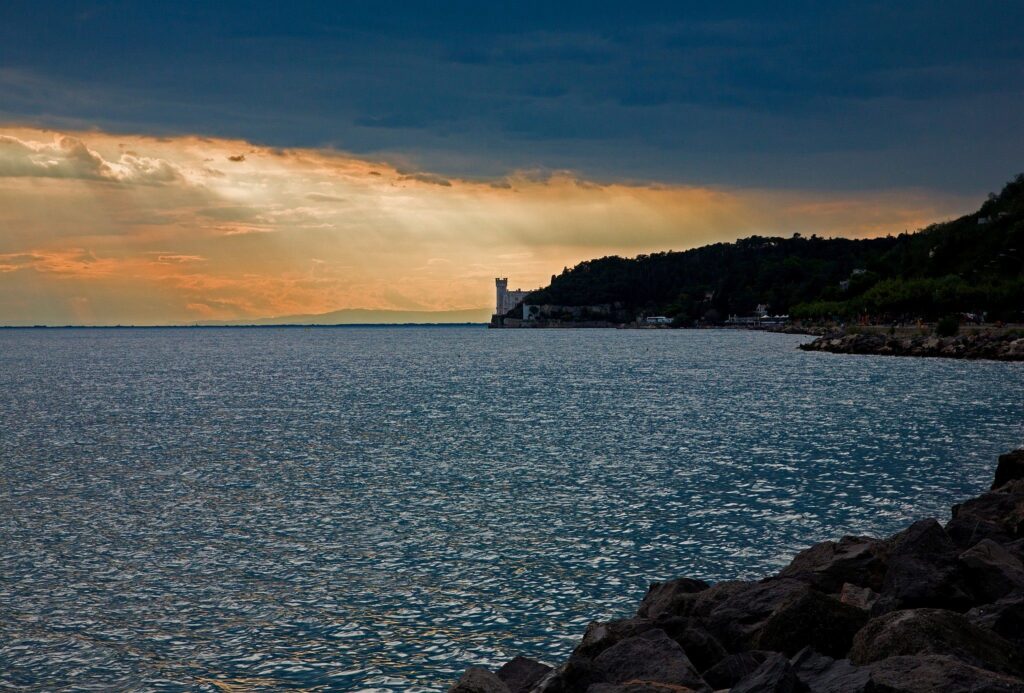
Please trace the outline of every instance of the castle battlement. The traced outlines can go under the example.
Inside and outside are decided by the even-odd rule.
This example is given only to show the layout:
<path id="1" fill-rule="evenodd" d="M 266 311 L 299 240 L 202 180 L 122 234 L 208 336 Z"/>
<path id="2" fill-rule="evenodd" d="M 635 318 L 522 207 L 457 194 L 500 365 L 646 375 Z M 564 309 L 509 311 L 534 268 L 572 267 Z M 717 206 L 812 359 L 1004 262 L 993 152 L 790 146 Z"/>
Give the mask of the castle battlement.
<path id="1" fill-rule="evenodd" d="M 508 278 L 495 278 L 496 290 L 496 306 L 495 315 L 503 316 L 526 298 L 525 297 L 532 291 L 523 289 L 508 290 Z"/>

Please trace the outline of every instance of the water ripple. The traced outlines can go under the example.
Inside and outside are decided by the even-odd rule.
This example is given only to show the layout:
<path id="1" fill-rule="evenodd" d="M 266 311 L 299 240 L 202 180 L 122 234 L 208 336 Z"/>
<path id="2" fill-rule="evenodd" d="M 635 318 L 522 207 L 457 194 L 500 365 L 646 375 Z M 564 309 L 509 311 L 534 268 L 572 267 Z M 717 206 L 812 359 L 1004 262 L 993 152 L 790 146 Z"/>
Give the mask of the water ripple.
<path id="1" fill-rule="evenodd" d="M 796 351 L 800 337 L 754 333 L 611 331 L 502 331 L 426 329 L 71 331 L 0 331 L 0 689 L 275 691 L 280 690 L 439 691 L 471 663 L 493 665 L 520 653 L 551 661 L 565 656 L 590 620 L 627 614 L 650 581 L 683 574 L 711 579 L 762 574 L 813 541 L 848 533 L 888 533 L 913 516 L 946 516 L 951 502 L 983 489 L 995 455 L 1023 441 L 1022 364 L 838 356 Z"/>

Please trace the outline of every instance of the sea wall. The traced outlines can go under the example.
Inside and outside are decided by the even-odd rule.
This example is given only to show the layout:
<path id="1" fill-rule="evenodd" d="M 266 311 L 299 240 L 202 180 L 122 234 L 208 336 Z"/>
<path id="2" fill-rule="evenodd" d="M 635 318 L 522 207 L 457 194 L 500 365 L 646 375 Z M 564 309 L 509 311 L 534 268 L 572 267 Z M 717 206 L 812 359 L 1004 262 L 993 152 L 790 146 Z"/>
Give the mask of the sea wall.
<path id="1" fill-rule="evenodd" d="M 992 330 L 947 337 L 940 337 L 929 335 L 903 336 L 893 336 L 880 333 L 831 333 L 800 346 L 803 350 L 850 354 L 863 354 L 971 359 L 987 359 L 1009 361 L 1024 361 L 1024 336 L 1018 331 L 998 331 Z"/>
<path id="2" fill-rule="evenodd" d="M 954 506 L 946 524 L 924 518 L 889 538 L 849 536 L 815 545 L 801 552 L 781 572 L 758 581 L 729 581 L 713 584 L 687 577 L 651 585 L 634 616 L 616 621 L 591 623 L 568 660 L 553 667 L 518 656 L 496 672 L 473 667 L 449 690 L 453 693 L 647 693 L 730 692 L 825 693 L 1024 692 L 1024 453 L 1023 449 L 1001 456 L 990 491 Z"/>

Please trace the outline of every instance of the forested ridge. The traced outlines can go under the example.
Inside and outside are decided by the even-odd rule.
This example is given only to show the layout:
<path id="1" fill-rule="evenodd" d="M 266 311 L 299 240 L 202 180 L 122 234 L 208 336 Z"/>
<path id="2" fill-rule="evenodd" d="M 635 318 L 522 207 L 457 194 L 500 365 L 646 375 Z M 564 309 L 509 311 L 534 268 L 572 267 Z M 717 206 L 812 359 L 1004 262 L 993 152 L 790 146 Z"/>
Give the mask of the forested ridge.
<path id="1" fill-rule="evenodd" d="M 614 304 L 630 314 L 663 314 L 674 318 L 677 324 L 718 321 L 731 314 L 750 315 L 758 304 L 768 304 L 772 314 L 788 314 L 796 318 L 843 319 L 864 315 L 879 319 L 933 319 L 953 313 L 987 313 L 989 320 L 1021 320 L 1024 307 L 1024 177 L 1021 173 L 998 194 L 991 194 L 977 212 L 914 232 L 880 238 L 857 240 L 794 235 L 788 238 L 754 236 L 731 243 L 720 243 L 680 252 L 662 252 L 630 258 L 611 256 L 583 262 L 553 278 L 550 285 L 529 295 L 525 302 L 532 305 L 584 306 Z"/>

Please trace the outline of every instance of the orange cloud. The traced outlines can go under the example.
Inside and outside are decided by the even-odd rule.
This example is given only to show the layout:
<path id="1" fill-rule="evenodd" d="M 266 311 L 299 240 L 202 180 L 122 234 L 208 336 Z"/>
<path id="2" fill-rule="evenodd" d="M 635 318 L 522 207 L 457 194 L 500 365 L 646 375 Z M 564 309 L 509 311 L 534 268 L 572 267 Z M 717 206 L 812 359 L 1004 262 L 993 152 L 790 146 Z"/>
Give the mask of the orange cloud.
<path id="1" fill-rule="evenodd" d="M 865 236 L 912 229 L 972 207 L 973 201 L 917 191 L 830 193 L 789 190 L 760 190 L 586 181 L 569 172 L 513 172 L 499 180 L 456 179 L 320 149 L 275 150 L 240 141 L 192 137 L 156 138 L 98 133 L 65 133 L 0 126 L 0 324 L 77 321 L 85 312 L 100 323 L 169 323 L 323 312 L 344 308 L 429 309 L 486 308 L 491 302 L 493 276 L 509 275 L 517 285 L 540 285 L 563 267 L 594 256 L 686 248 L 757 233 Z"/>

